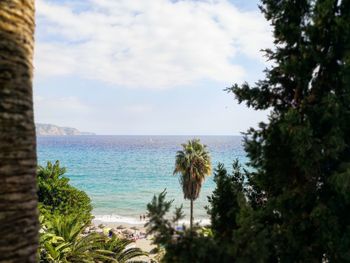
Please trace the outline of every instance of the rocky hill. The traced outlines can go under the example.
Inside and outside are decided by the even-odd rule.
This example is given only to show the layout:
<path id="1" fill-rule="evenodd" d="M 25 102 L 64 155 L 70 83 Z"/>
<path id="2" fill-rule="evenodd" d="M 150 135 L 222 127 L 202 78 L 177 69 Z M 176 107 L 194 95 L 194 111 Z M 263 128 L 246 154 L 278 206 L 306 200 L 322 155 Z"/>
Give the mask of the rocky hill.
<path id="1" fill-rule="evenodd" d="M 55 125 L 49 124 L 44 124 L 36 123 L 36 134 L 39 136 L 56 135 L 54 136 L 77 135 L 95 135 L 94 133 L 86 132 L 82 132 L 75 128 L 67 127 L 60 127 Z"/>

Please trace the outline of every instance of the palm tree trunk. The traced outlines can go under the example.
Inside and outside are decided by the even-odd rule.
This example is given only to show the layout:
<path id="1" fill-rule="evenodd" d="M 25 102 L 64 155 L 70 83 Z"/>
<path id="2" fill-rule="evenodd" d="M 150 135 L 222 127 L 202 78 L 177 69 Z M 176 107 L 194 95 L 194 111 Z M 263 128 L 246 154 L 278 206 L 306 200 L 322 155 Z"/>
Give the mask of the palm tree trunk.
<path id="1" fill-rule="evenodd" d="M 192 232 L 193 222 L 193 199 L 191 199 L 190 202 L 190 229 Z"/>
<path id="2" fill-rule="evenodd" d="M 0 262 L 36 262 L 38 235 L 37 201 L 36 186 L 36 149 L 35 130 L 33 118 L 32 81 L 32 67 L 34 36 L 34 0 L 0 0 L 0 7 L 0 238 Z"/>

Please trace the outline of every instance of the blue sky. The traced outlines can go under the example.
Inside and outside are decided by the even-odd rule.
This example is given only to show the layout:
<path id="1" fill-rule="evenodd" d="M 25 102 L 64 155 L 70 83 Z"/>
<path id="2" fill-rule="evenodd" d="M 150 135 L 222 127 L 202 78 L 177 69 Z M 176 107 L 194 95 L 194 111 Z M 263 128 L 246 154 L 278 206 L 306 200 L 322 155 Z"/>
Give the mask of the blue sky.
<path id="1" fill-rule="evenodd" d="M 223 89 L 235 83 L 246 81 L 251 83 L 263 77 L 262 71 L 267 65 L 259 50 L 271 46 L 271 30 L 267 23 L 259 12 L 255 1 L 232 0 L 200 1 L 141 0 L 87 0 L 81 1 L 37 0 L 37 20 L 35 62 L 34 95 L 35 118 L 36 122 L 75 127 L 81 130 L 94 132 L 98 134 L 131 134 L 198 135 L 235 135 L 266 119 L 266 112 L 256 112 L 236 103 L 232 95 L 225 93 Z"/>

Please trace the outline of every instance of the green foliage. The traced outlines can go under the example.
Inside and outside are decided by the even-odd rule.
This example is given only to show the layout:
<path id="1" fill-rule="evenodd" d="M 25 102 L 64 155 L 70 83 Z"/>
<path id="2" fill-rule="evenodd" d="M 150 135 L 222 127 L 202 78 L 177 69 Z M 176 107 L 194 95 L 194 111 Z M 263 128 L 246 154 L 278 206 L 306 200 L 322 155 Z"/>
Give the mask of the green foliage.
<path id="1" fill-rule="evenodd" d="M 38 195 L 40 212 L 47 217 L 57 214 L 62 215 L 66 215 L 79 214 L 82 221 L 87 222 L 91 220 L 91 212 L 92 208 L 90 199 L 86 193 L 77 189 L 69 184 L 69 179 L 63 176 L 66 171 L 66 168 L 61 168 L 57 160 L 54 165 L 50 162 L 48 162 L 46 167 L 39 166 L 37 176 L 38 174 Z"/>
<path id="2" fill-rule="evenodd" d="M 104 262 L 108 263 L 113 262 L 124 263 L 128 261 L 147 254 L 136 248 L 126 248 L 132 241 L 117 238 L 116 236 L 109 238 L 101 234 L 94 233 L 84 234 L 83 232 L 87 225 L 81 222 L 78 215 L 74 216 L 57 216 L 50 220 L 42 222 L 42 226 L 40 238 L 40 262 Z"/>
<path id="3" fill-rule="evenodd" d="M 267 57 L 274 63 L 266 72 L 266 78 L 252 87 L 247 84 L 241 86 L 235 85 L 230 89 L 236 96 L 238 100 L 257 110 L 270 109 L 269 123 L 261 123 L 258 129 L 250 129 L 245 140 L 245 148 L 250 159 L 251 172 L 247 173 L 249 208 L 242 210 L 239 217 L 240 225 L 235 234 L 237 239 L 232 246 L 237 261 L 252 260 L 251 255 L 259 254 L 261 262 L 350 262 L 350 256 L 350 211 L 350 174 L 348 168 L 350 164 L 350 77 L 350 1 L 324 0 L 313 1 L 263 0 L 261 10 L 274 28 L 275 50 L 266 50 Z"/>
<path id="4" fill-rule="evenodd" d="M 185 199 L 189 199 L 191 202 L 191 211 L 190 216 L 191 228 L 193 223 L 193 201 L 197 199 L 199 195 L 203 181 L 204 181 L 205 177 L 210 175 L 211 171 L 211 159 L 206 145 L 201 144 L 199 139 L 192 139 L 186 144 L 182 144 L 183 150 L 178 151 L 176 155 L 175 168 L 173 174 L 180 174 L 180 183 L 182 187 L 184 196 Z"/>
<path id="5" fill-rule="evenodd" d="M 200 192 L 201 186 L 206 176 L 210 175 L 211 171 L 211 161 L 209 153 L 207 149 L 206 145 L 201 144 L 199 139 L 192 139 L 186 144 L 182 144 L 183 150 L 178 151 L 176 157 L 175 165 L 174 174 L 181 174 L 180 181 L 182 186 L 185 199 L 194 200 L 198 198 Z"/>
<path id="6" fill-rule="evenodd" d="M 166 190 L 165 190 L 157 196 L 153 196 L 152 202 L 147 205 L 147 212 L 148 210 L 147 216 L 149 220 L 145 225 L 147 229 L 148 234 L 154 235 L 154 243 L 158 245 L 166 246 L 168 244 L 172 242 L 172 239 L 176 232 L 174 228 L 178 221 L 184 218 L 184 215 L 182 211 L 182 207 L 176 209 L 174 215 L 171 220 L 167 219 L 166 216 L 169 212 L 171 205 L 173 201 L 166 201 Z"/>
<path id="7" fill-rule="evenodd" d="M 69 216 L 56 216 L 49 221 L 43 222 L 40 239 L 40 262 L 95 262 L 95 260 L 110 256 L 112 252 L 100 249 L 101 244 L 103 243 L 105 238 L 98 234 L 94 233 L 86 235 L 82 234 L 87 225 L 81 222 L 79 216 Z"/>
<path id="8" fill-rule="evenodd" d="M 183 214 L 181 208 L 177 208 L 172 219 L 167 219 L 170 218 L 168 214 L 171 207 L 172 201 L 166 201 L 166 192 L 164 191 L 157 196 L 154 196 L 152 202 L 147 205 L 148 215 L 149 221 L 146 225 L 148 234 L 154 235 L 154 244 L 165 250 L 165 252 L 160 262 L 185 263 L 193 263 L 230 262 L 224 260 L 225 254 L 223 250 L 213 238 L 212 239 L 211 231 L 205 228 L 195 225 L 191 231 L 184 226 L 182 226 L 183 230 L 179 231 L 175 227 L 178 221 L 183 218 Z"/>
<path id="9" fill-rule="evenodd" d="M 148 254 L 140 249 L 141 248 L 127 248 L 127 246 L 131 244 L 133 241 L 125 239 L 122 239 L 118 238 L 113 234 L 112 238 L 106 238 L 104 239 L 104 243 L 101 244 L 101 249 L 112 252 L 112 255 L 109 256 L 113 259 L 106 259 L 102 261 L 108 263 L 116 262 L 120 263 L 129 262 L 138 257 L 143 256 L 147 256 Z"/>
<path id="10" fill-rule="evenodd" d="M 211 221 L 211 227 L 214 235 L 219 241 L 232 242 L 233 240 L 233 232 L 239 227 L 238 218 L 241 210 L 245 206 L 247 206 L 247 202 L 244 195 L 243 188 L 244 177 L 241 170 L 238 160 L 235 160 L 233 164 L 233 174 L 229 175 L 223 164 L 218 164 L 218 166 L 215 170 L 214 177 L 214 182 L 216 183 L 216 187 L 210 197 L 208 197 L 209 205 L 207 208 Z"/>
<path id="11" fill-rule="evenodd" d="M 86 193 L 75 188 L 69 184 L 69 179 L 64 177 L 65 169 L 60 167 L 58 160 L 54 165 L 49 161 L 46 167 L 39 167 L 38 172 L 38 191 L 41 227 L 40 234 L 40 246 L 39 250 L 40 262 L 46 263 L 53 262 L 60 262 L 64 263 L 69 262 L 104 262 L 109 263 L 114 262 L 123 263 L 141 256 L 147 255 L 146 253 L 137 248 L 127 248 L 131 241 L 117 238 L 114 234 L 111 239 L 102 234 L 92 233 L 84 234 L 84 231 L 90 223 L 92 217 L 91 212 L 92 208 L 90 200 Z"/>
<path id="12" fill-rule="evenodd" d="M 225 255 L 219 245 L 213 239 L 203 235 L 200 231 L 185 231 L 179 233 L 175 240 L 167 245 L 165 254 L 163 257 L 162 262 L 185 263 L 209 263 L 226 262 L 230 262 L 227 260 L 225 260 Z"/>
<path id="13" fill-rule="evenodd" d="M 216 189 L 209 199 L 210 203 L 208 210 L 212 220 L 213 237 L 197 234 L 193 236 L 174 232 L 173 239 L 166 238 L 168 243 L 164 245 L 166 251 L 164 262 L 346 262 L 350 262 L 350 136 L 350 16 L 350 0 L 345 0 L 262 0 L 261 10 L 273 27 L 275 49 L 265 50 L 267 58 L 273 62 L 270 68 L 265 70 L 266 76 L 252 87 L 247 83 L 229 88 L 228 92 L 233 92 L 240 103 L 244 102 L 255 110 L 271 110 L 268 123 L 260 123 L 258 129 L 251 129 L 246 133 L 245 147 L 249 160 L 249 170 L 245 171 L 243 180 L 237 163 L 234 164 L 234 174 L 229 176 L 223 166 L 219 166 L 215 175 Z M 173 232 L 166 224 L 164 229 L 157 229 L 167 235 Z"/>

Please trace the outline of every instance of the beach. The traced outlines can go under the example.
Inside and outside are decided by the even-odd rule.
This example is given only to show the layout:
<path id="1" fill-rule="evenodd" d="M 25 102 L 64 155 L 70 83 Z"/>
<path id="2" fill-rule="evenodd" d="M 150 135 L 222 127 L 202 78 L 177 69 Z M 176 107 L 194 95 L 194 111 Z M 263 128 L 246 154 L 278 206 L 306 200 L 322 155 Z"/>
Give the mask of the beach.
<path id="1" fill-rule="evenodd" d="M 88 232 L 93 232 L 102 233 L 108 235 L 110 231 L 119 237 L 128 239 L 134 241 L 127 248 L 135 247 L 139 248 L 143 251 L 148 253 L 150 255 L 137 258 L 137 260 L 141 260 L 145 262 L 150 262 L 150 259 L 157 255 L 151 251 L 157 247 L 152 244 L 152 235 L 146 235 L 146 229 L 144 225 L 146 223 L 145 220 L 133 224 L 127 223 L 123 223 L 121 224 L 117 222 L 103 222 L 99 220 L 93 220 L 92 223 L 93 223 Z"/>
<path id="2" fill-rule="evenodd" d="M 112 216 L 104 216 L 97 219 L 96 218 L 92 220 L 92 228 L 90 228 L 92 232 L 103 233 L 106 235 L 111 231 L 115 234 L 120 237 L 129 239 L 134 241 L 127 247 L 135 247 L 139 248 L 145 252 L 149 253 L 149 257 L 143 257 L 137 259 L 142 260 L 146 262 L 150 262 L 150 259 L 157 255 L 151 251 L 157 247 L 152 244 L 153 235 L 147 235 L 145 225 L 147 222 L 146 218 L 141 220 L 134 218 L 134 219 Z M 195 220 L 194 222 L 202 226 L 210 224 L 209 218 L 205 218 L 207 219 Z M 188 226 L 189 224 L 188 220 L 180 220 L 177 225 L 183 225 Z M 104 218 L 104 221 L 100 220 Z M 125 221 L 130 220 L 127 222 Z"/>

